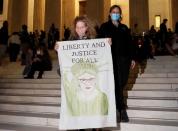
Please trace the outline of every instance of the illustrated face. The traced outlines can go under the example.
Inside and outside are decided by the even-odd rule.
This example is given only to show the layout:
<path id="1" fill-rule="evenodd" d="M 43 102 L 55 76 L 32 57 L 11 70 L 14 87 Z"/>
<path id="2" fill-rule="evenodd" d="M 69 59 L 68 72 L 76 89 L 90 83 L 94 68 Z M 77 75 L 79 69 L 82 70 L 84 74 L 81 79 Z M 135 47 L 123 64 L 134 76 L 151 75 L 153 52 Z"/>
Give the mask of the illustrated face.
<path id="1" fill-rule="evenodd" d="M 96 87 L 96 76 L 86 73 L 82 74 L 82 75 L 78 77 L 79 83 L 79 85 L 82 91 L 87 92 L 85 93 L 93 91 Z"/>
<path id="2" fill-rule="evenodd" d="M 84 36 L 85 36 L 87 29 L 87 27 L 84 22 L 80 21 L 78 21 L 76 25 L 76 29 L 75 29 L 79 37 L 82 38 Z"/>

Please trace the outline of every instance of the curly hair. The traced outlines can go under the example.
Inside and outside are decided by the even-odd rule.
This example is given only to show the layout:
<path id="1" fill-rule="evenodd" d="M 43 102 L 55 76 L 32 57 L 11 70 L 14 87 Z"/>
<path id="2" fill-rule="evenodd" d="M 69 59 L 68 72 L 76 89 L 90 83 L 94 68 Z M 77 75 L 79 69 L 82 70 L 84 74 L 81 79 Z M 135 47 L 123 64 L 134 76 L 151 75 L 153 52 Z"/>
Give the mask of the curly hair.
<path id="1" fill-rule="evenodd" d="M 77 16 L 74 20 L 73 24 L 73 28 L 72 29 L 70 39 L 77 39 L 79 37 L 75 29 L 76 29 L 76 25 L 78 21 L 79 23 L 79 21 L 85 23 L 85 25 L 87 28 L 86 35 L 87 39 L 91 39 L 96 38 L 96 31 L 94 27 L 94 24 L 87 18 L 89 17 L 83 16 Z"/>

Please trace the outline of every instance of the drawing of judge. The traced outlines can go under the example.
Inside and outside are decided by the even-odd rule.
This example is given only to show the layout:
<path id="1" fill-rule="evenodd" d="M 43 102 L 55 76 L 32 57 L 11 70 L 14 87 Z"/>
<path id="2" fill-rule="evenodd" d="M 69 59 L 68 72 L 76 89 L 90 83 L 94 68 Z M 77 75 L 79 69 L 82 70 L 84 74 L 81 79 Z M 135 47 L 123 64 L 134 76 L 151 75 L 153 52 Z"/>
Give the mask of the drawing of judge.
<path id="1" fill-rule="evenodd" d="M 108 115 L 108 99 L 106 94 L 100 90 L 100 89 L 97 84 L 97 77 L 98 69 L 95 64 L 87 63 L 76 63 L 71 67 L 71 71 L 73 75 L 73 80 L 72 78 L 71 83 L 67 78 L 67 73 L 64 73 L 64 83 L 63 85 L 65 93 L 67 106 L 68 111 L 71 116 L 101 116 Z"/>

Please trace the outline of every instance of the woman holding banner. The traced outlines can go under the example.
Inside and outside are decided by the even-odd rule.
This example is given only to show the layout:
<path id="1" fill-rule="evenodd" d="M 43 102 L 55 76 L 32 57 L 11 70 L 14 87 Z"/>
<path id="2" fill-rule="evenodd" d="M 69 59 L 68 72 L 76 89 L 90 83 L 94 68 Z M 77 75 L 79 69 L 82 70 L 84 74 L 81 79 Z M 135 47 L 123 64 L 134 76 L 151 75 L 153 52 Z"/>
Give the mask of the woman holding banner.
<path id="1" fill-rule="evenodd" d="M 122 11 L 119 5 L 114 5 L 110 8 L 109 15 L 109 21 L 105 23 L 102 24 L 100 28 L 100 32 L 99 36 L 102 38 L 110 38 L 112 42 L 111 48 L 113 60 L 114 75 L 115 81 L 115 87 L 116 103 L 116 107 L 118 111 L 120 114 L 120 120 L 123 122 L 127 122 L 129 121 L 126 110 L 126 106 L 124 104 L 123 90 L 125 85 L 126 85 L 128 78 L 130 66 L 132 67 L 130 68 L 134 68 L 135 64 L 135 62 L 133 59 L 133 51 L 131 43 L 131 36 L 129 32 L 129 30 L 127 26 L 121 23 L 122 17 Z"/>
<path id="2" fill-rule="evenodd" d="M 71 68 L 67 65 L 69 68 L 64 68 L 68 70 L 67 71 L 63 69 L 61 73 L 62 75 L 62 86 L 64 90 L 65 94 L 65 102 L 60 104 L 67 107 L 67 111 L 62 111 L 63 116 L 65 113 L 70 119 L 65 118 L 62 126 L 60 122 L 60 125 L 63 129 L 67 127 L 69 129 L 77 129 L 94 128 L 98 128 L 92 130 L 98 130 L 103 127 L 106 127 L 106 125 L 116 126 L 115 99 L 114 95 L 110 96 L 105 92 L 104 88 L 98 85 L 99 81 L 98 79 L 100 66 L 95 63 L 89 62 L 82 62 L 78 63 L 73 63 Z M 70 40 L 76 40 L 75 43 L 82 42 L 77 40 L 85 40 L 85 44 L 87 44 L 88 39 L 94 39 L 96 36 L 96 32 L 93 26 L 88 18 L 84 16 L 80 16 L 75 18 L 73 25 L 73 29 L 71 32 Z M 107 68 L 107 73 L 109 74 L 106 79 L 112 79 L 110 84 L 108 81 L 107 90 L 112 90 L 112 94 L 114 94 L 114 82 L 113 77 L 109 76 L 112 75 L 113 76 L 112 63 L 111 53 L 108 52 L 110 60 L 104 64 Z M 71 56 L 68 54 L 72 53 L 69 50 L 71 49 L 78 50 L 75 48 L 79 46 L 73 46 L 69 45 L 72 41 L 65 41 L 67 43 L 62 42 L 55 45 L 55 50 L 59 52 L 59 48 L 63 51 L 65 50 L 67 53 L 64 52 L 59 55 L 63 56 L 61 54 Z M 73 125 L 69 127 L 63 125 L 69 125 L 70 121 Z M 104 54 L 104 49 L 101 56 L 108 56 Z M 61 56 L 59 61 L 64 60 Z M 109 61 L 112 64 L 108 65 Z M 64 44 L 62 45 L 59 47 L 59 44 Z M 109 49 L 111 48 L 106 44 Z M 88 48 L 90 45 L 85 46 Z M 84 59 L 87 56 L 83 56 Z M 103 123 L 107 123 L 104 126 Z M 64 67 L 64 64 L 61 65 Z"/>

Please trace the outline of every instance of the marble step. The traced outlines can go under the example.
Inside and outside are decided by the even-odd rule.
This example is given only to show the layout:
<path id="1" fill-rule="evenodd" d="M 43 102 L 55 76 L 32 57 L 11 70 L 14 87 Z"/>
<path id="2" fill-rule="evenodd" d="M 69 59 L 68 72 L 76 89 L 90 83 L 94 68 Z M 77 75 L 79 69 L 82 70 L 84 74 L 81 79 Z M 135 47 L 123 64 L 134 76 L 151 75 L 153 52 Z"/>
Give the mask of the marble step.
<path id="1" fill-rule="evenodd" d="M 27 125 L 33 125 L 51 127 L 58 127 L 59 114 L 42 114 L 30 113 L 12 112 L 6 112 L 0 111 L 0 123 L 18 124 Z M 147 120 L 153 120 L 158 122 L 160 121 L 164 121 L 164 122 L 168 121 L 177 122 L 178 117 L 178 113 L 177 112 L 169 111 L 161 111 L 139 110 L 127 110 L 128 115 L 131 120 L 133 121 L 138 119 Z"/>
<path id="2" fill-rule="evenodd" d="M 153 107 L 173 108 L 178 108 L 178 98 L 168 97 L 140 97 L 136 96 L 138 97 L 128 97 L 127 101 L 127 105 L 130 107 L 136 106 L 141 107 Z M 57 104 L 59 105 L 61 101 L 61 98 L 58 96 L 49 96 L 51 95 L 46 96 L 40 95 L 42 96 L 32 95 L 34 96 L 28 95 L 9 95 L 11 96 L 5 95 L 0 95 L 0 103 L 10 102 L 25 103 L 31 103 L 36 104 L 40 103 L 47 104 Z"/>
<path id="3" fill-rule="evenodd" d="M 146 77 L 151 78 L 149 77 L 153 78 L 151 77 L 156 78 L 171 78 L 178 77 L 178 73 L 146 73 L 142 74 L 132 73 L 128 76 L 131 77 L 133 77 L 144 78 L 142 77 L 146 78 L 144 77 L 148 78 Z M 16 74 L 6 74 L 8 75 L 4 75 L 0 77 L 2 79 L 6 78 L 7 79 L 23 79 L 23 76 L 18 74 L 14 75 Z M 52 79 L 52 78 L 56 79 L 60 79 L 60 76 L 53 74 L 45 74 L 43 77 L 43 79 L 48 79 L 46 78 Z"/>
<path id="4" fill-rule="evenodd" d="M 159 69 L 157 70 L 162 69 L 160 70 L 167 69 L 165 70 L 173 69 L 177 69 L 178 67 L 178 62 L 177 64 L 169 65 L 163 65 L 165 64 L 161 65 L 155 65 L 157 64 L 153 65 L 143 65 L 145 66 L 141 65 L 143 66 L 136 65 L 134 69 L 132 70 L 137 70 L 141 68 L 146 70 L 155 69 Z"/>
<path id="5" fill-rule="evenodd" d="M 148 68 L 142 70 L 143 73 L 178 73 L 178 72 L 177 68 L 173 69 L 172 68 L 168 69 L 167 68 L 165 69 L 158 69 L 160 68 L 157 69 L 153 68 L 147 69 Z M 131 70 L 131 73 L 138 73 L 138 69 L 133 69 L 135 70 Z M 140 70 L 141 70 L 141 69 L 140 68 Z"/>
<path id="6" fill-rule="evenodd" d="M 0 79 L 0 83 L 27 83 L 28 84 L 32 83 L 39 84 L 37 83 L 50 84 L 55 84 L 60 83 L 60 79 L 59 78 L 55 79 L 15 79 L 11 78 L 13 79 Z"/>
<path id="7" fill-rule="evenodd" d="M 145 68 L 143 68 L 142 69 L 144 69 L 144 73 L 178 73 L 177 68 L 177 67 L 166 68 L 156 67 L 157 68 L 153 67 L 149 67 L 149 66 Z M 46 74 L 51 75 L 57 75 L 56 69 L 55 71 L 52 71 L 46 72 Z M 130 71 L 133 73 L 134 73 L 138 71 L 140 68 L 141 70 L 141 68 L 136 67 L 132 70 Z"/>
<path id="8" fill-rule="evenodd" d="M 60 105 L 41 104 L 39 103 L 40 104 L 36 104 L 28 103 L 30 104 L 24 103 L 17 103 L 13 102 L 15 103 L 0 103 L 0 111 L 6 111 L 17 112 L 26 113 L 24 112 L 33 113 L 49 114 L 56 114 L 54 113 L 58 114 L 57 113 L 59 114 L 60 110 Z"/>
<path id="9" fill-rule="evenodd" d="M 52 89 L 50 90 L 56 89 L 60 89 L 60 83 L 59 85 L 60 82 L 56 84 L 51 84 L 47 83 L 43 84 L 45 83 L 19 83 L 21 82 L 16 83 L 12 83 L 4 82 L 6 83 L 2 82 L 4 83 L 0 83 L 0 88 L 10 88 L 14 89 L 12 88 L 18 89 L 16 88 L 23 89 Z"/>
<path id="10" fill-rule="evenodd" d="M 178 122 L 166 121 L 162 121 L 150 120 L 136 119 L 132 120 L 132 118 L 129 123 L 121 123 L 120 126 L 121 131 L 178 131 Z M 117 131 L 117 128 L 116 130 L 114 129 L 111 131 Z"/>
<path id="11" fill-rule="evenodd" d="M 36 126 L 32 125 L 34 126 L 27 125 L 11 124 L 4 124 L 0 123 L 0 129 L 1 127 L 0 131 L 40 131 L 38 130 L 45 131 L 63 131 L 65 130 L 60 130 L 56 127 L 48 127 Z M 102 128 L 102 131 L 113 131 L 118 130 L 116 131 L 121 131 L 119 127 L 111 128 L 107 127 L 109 128 Z M 85 129 L 85 131 L 92 131 L 92 129 Z"/>
<path id="12" fill-rule="evenodd" d="M 38 114 L 36 113 L 45 114 L 59 114 L 60 112 L 60 105 L 58 104 L 51 104 L 35 103 L 37 104 L 33 103 L 22 103 L 12 102 L 14 103 L 10 102 L 5 102 L 7 103 L 0 103 L 0 111 L 16 112 L 27 113 L 34 113 Z M 129 106 L 128 104 L 128 111 L 132 110 L 137 111 L 142 111 L 147 110 L 145 111 L 164 112 L 162 113 L 167 112 L 178 112 L 178 107 L 153 107 L 149 106 L 145 107 L 133 106 Z M 131 115 L 133 114 L 129 115 L 129 117 L 133 116 Z M 141 113 L 140 116 L 141 118 Z"/>
<path id="13" fill-rule="evenodd" d="M 3 87 L 1 83 L 0 88 L 1 89 L 8 89 L 15 90 L 13 89 L 17 90 L 19 89 L 32 90 L 60 90 L 60 84 L 34 84 L 16 83 L 12 84 L 14 83 L 3 83 Z M 125 90 L 161 90 L 159 91 L 164 90 L 173 90 L 177 91 L 178 89 L 178 84 L 127 84 L 125 88 Z"/>
<path id="14" fill-rule="evenodd" d="M 60 97 L 61 95 L 61 93 L 60 89 L 56 90 L 52 90 L 48 89 L 46 90 L 42 89 L 44 90 L 36 89 L 0 89 L 0 95 L 9 96 L 19 96 L 17 95 L 24 96 L 41 96 L 56 97 Z M 148 91 L 128 90 L 127 92 L 127 90 L 124 92 L 125 96 L 126 96 L 130 98 L 140 98 L 138 97 L 150 98 L 154 97 L 155 98 L 177 98 L 178 100 L 178 91 L 172 90 L 162 91 L 156 90 L 158 91 Z"/>
<path id="15" fill-rule="evenodd" d="M 49 89 L 52 90 L 56 90 L 60 89 L 60 82 L 56 84 L 52 84 L 46 83 L 47 84 L 39 83 L 19 83 L 21 82 L 15 83 L 10 83 L 4 82 L 6 83 L 0 83 L 0 89 L 36 89 L 45 90 Z M 177 84 L 171 83 L 156 83 L 152 84 L 147 82 L 148 83 L 138 83 L 134 84 L 134 82 L 130 80 L 130 84 L 129 82 L 126 86 L 127 91 L 128 90 L 178 90 L 178 82 Z"/>
<path id="16" fill-rule="evenodd" d="M 157 83 L 153 84 L 149 84 L 151 83 L 145 84 L 137 83 L 135 84 L 127 84 L 125 88 L 125 89 L 130 90 L 172 90 L 177 91 L 178 89 L 178 84 L 170 84 L 172 83 L 168 84 L 163 84 L 165 83 L 161 84 L 155 84 Z"/>
<path id="17" fill-rule="evenodd" d="M 160 98 L 161 99 L 155 98 L 149 99 L 143 98 L 137 99 L 139 98 L 135 99 L 137 98 L 128 98 L 126 101 L 128 107 L 141 107 L 148 108 L 146 107 L 153 108 L 178 108 L 178 100 L 173 98 L 174 99 L 170 99 Z"/>
<path id="18" fill-rule="evenodd" d="M 0 95 L 0 103 L 3 102 L 16 102 L 31 103 L 39 103 L 54 104 L 59 104 L 61 100 L 62 99 L 58 96 L 51 96 L 47 95 L 49 96 L 41 95 L 42 96 L 37 95 L 33 96 L 35 95 L 28 95 L 30 96 L 26 95 L 9 95 L 11 96 L 5 95 Z"/>
<path id="19" fill-rule="evenodd" d="M 36 126 L 53 127 L 57 127 L 59 118 L 59 114 L 43 114 L 29 113 L 13 112 L 6 112 L 0 111 L 0 123 L 13 124 L 29 125 Z"/>
<path id="20" fill-rule="evenodd" d="M 163 99 L 169 98 L 169 99 L 173 98 L 178 99 L 178 92 L 174 91 L 125 91 L 124 94 L 126 96 L 129 98 L 140 98 L 138 97 L 143 98 L 151 98 L 149 99 L 154 98 L 165 98 Z"/>
<path id="21" fill-rule="evenodd" d="M 134 78 L 132 77 L 141 78 L 177 78 L 178 77 L 178 73 L 148 73 L 140 74 L 134 73 L 136 74 L 133 73 L 128 76 L 132 78 Z"/>
<path id="22" fill-rule="evenodd" d="M 2 86 L 4 82 L 5 83 L 29 83 L 27 84 L 33 83 L 37 84 L 41 83 L 46 84 L 58 84 L 60 83 L 60 79 L 15 79 L 11 78 L 13 79 L 0 79 L 0 82 Z M 178 78 L 129 78 L 128 84 L 129 83 L 154 83 L 152 84 L 157 83 L 162 83 L 166 84 L 170 83 L 177 84 L 178 82 Z"/>
<path id="23" fill-rule="evenodd" d="M 152 68 L 162 68 L 160 69 L 165 68 L 169 68 L 167 69 L 172 68 L 178 68 L 178 62 L 176 63 L 171 65 L 169 64 L 154 64 L 148 65 L 150 64 L 141 65 L 137 64 L 136 67 L 136 68 L 139 67 Z"/>
<path id="24" fill-rule="evenodd" d="M 59 131 L 58 128 L 50 127 L 36 126 L 25 125 L 17 124 L 8 124 L 0 123 L 0 131 Z"/>
<path id="25" fill-rule="evenodd" d="M 134 83 L 141 84 L 145 83 L 146 84 L 157 84 L 155 83 L 160 84 L 178 84 L 178 78 L 139 78 L 135 79 L 133 78 L 129 78 L 128 82 L 129 84 Z"/>
<path id="26" fill-rule="evenodd" d="M 152 131 L 150 130 L 157 131 L 177 131 L 178 129 L 178 127 L 175 125 L 178 125 L 178 123 L 176 122 L 169 122 L 149 120 L 132 120 L 128 123 L 118 123 L 118 127 L 114 128 L 110 128 L 102 129 L 104 131 L 144 131 Z M 12 124 L 4 124 L 0 123 L 0 131 L 40 131 L 38 130 L 45 131 L 63 131 L 61 130 L 56 129 L 58 128 L 51 127 L 33 126 L 26 125 Z M 85 131 L 91 131 L 89 129 Z"/>
<path id="27" fill-rule="evenodd" d="M 51 90 L 50 88 L 48 89 L 41 89 L 43 90 L 39 89 L 23 89 L 25 88 L 21 89 L 15 88 L 11 89 L 13 88 L 4 89 L 0 88 L 0 94 L 4 94 L 17 95 L 17 94 L 22 95 L 50 95 L 59 96 L 61 93 L 60 89 L 55 89 Z"/>
<path id="28" fill-rule="evenodd" d="M 1 78 L 12 78 L 10 79 L 14 78 L 19 79 L 23 79 L 23 75 L 19 74 L 6 74 L 8 75 L 4 75 L 0 77 Z M 60 76 L 57 74 L 45 74 L 41 77 L 43 77 L 43 79 L 47 79 L 48 78 L 52 79 L 52 78 L 56 79 L 60 79 Z M 37 78 L 37 75 L 33 76 L 36 78 Z"/>
<path id="29" fill-rule="evenodd" d="M 166 110 L 162 111 L 163 110 L 156 110 L 158 111 L 148 109 L 146 110 L 141 109 L 143 110 L 138 109 L 140 110 L 133 110 L 129 109 L 128 108 L 127 113 L 129 117 L 129 118 L 134 119 L 140 118 L 144 120 L 144 119 L 153 120 L 160 120 L 177 121 L 178 123 L 178 111 L 170 111 Z"/>

